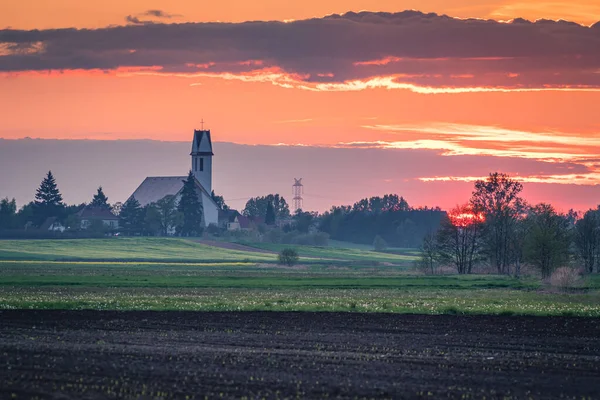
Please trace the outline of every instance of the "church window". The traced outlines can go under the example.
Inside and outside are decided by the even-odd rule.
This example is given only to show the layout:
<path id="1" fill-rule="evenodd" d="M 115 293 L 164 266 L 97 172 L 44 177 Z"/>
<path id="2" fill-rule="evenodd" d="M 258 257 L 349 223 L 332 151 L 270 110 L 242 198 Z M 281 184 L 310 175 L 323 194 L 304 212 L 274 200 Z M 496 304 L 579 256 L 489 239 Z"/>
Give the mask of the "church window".
<path id="1" fill-rule="evenodd" d="M 204 167 L 203 169 L 204 166 L 203 163 L 204 165 L 203 160 L 205 159 L 201 158 L 200 159 L 200 165 L 199 170 L 202 171 L 203 171 Z"/>

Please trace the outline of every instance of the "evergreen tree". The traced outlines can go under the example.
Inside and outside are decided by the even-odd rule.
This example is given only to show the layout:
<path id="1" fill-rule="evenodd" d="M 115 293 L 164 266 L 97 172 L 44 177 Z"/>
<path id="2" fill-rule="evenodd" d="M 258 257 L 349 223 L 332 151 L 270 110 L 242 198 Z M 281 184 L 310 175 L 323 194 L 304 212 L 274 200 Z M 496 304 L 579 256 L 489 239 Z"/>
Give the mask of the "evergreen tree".
<path id="1" fill-rule="evenodd" d="M 275 223 L 276 216 L 275 215 L 275 211 L 272 203 L 270 201 L 267 205 L 265 217 L 265 224 L 270 225 L 274 225 Z"/>
<path id="2" fill-rule="evenodd" d="M 183 222 L 180 229 L 180 234 L 184 236 L 194 236 L 202 234 L 202 225 L 203 207 L 196 190 L 196 183 L 193 173 L 190 171 L 187 178 L 184 183 L 180 200 L 178 206 L 178 210 L 183 216 Z"/>
<path id="3" fill-rule="evenodd" d="M 64 208 L 63 200 L 53 175 L 50 170 L 47 175 L 41 183 L 39 188 L 37 189 L 35 197 L 35 211 L 34 224 L 38 226 L 42 224 L 48 217 L 60 217 Z"/>
<path id="4" fill-rule="evenodd" d="M 97 193 L 94 196 L 91 203 L 90 202 L 90 207 L 95 207 L 110 210 L 111 208 L 107 197 L 104 193 L 102 188 L 101 186 L 97 189 Z"/>
<path id="5" fill-rule="evenodd" d="M 126 234 L 132 235 L 141 232 L 143 228 L 143 210 L 140 205 L 140 204 L 134 197 L 130 197 L 123 205 L 119 214 L 119 225 Z"/>

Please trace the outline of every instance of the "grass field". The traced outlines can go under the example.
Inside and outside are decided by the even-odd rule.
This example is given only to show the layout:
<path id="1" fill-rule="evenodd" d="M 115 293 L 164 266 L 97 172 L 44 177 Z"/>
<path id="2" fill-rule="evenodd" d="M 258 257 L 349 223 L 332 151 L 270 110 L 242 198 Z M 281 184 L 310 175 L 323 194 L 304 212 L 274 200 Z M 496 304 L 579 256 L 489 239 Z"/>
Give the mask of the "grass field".
<path id="1" fill-rule="evenodd" d="M 351 261 L 364 261 L 386 263 L 406 263 L 414 261 L 417 258 L 413 251 L 405 251 L 406 254 L 398 254 L 379 252 L 357 248 L 326 247 L 308 246 L 289 245 L 283 244 L 261 243 L 257 243 L 239 242 L 247 246 L 274 252 L 278 252 L 286 248 L 294 248 L 298 251 L 300 255 L 307 257 Z"/>
<path id="2" fill-rule="evenodd" d="M 205 245 L 182 239 L 134 238 L 113 239 L 14 241 L 0 241 L 0 309 L 30 308 L 51 309 L 189 310 L 222 310 L 343 311 L 450 314 L 499 314 L 600 316 L 600 276 L 591 276 L 576 292 L 560 293 L 547 287 L 537 279 L 487 275 L 459 276 L 419 276 L 411 268 L 411 256 L 380 253 L 359 249 L 297 247 L 302 257 L 300 265 L 293 267 L 277 266 L 275 254 L 235 250 Z M 250 244 L 264 250 L 277 251 L 283 246 L 258 244 Z"/>
<path id="3" fill-rule="evenodd" d="M 277 259 L 277 255 L 263 252 L 234 250 L 200 244 L 191 240 L 171 238 L 111 238 L 105 239 L 43 240 L 0 240 L 0 260 L 90 261 L 124 261 L 187 262 L 239 262 L 274 263 Z M 349 261 L 371 263 L 377 262 L 394 263 L 406 263 L 412 261 L 414 257 L 403 255 L 386 254 L 354 249 L 308 247 L 302 246 L 292 246 L 298 250 L 302 262 L 315 262 L 319 259 L 331 261 Z M 250 246 L 277 252 L 288 246 L 277 245 L 250 244 Z"/>
<path id="4" fill-rule="evenodd" d="M 533 291 L 523 291 L 503 289 L 472 289 L 466 290 L 423 288 L 406 290 L 397 289 L 294 288 L 281 287 L 269 289 L 227 288 L 204 288 L 200 289 L 180 288 L 115 288 L 89 287 L 21 287 L 1 286 L 0 291 L 0 309 L 83 309 L 106 310 L 184 310 L 207 311 L 329 311 L 384 312 L 431 314 L 475 314 L 600 317 L 600 294 L 546 294 Z"/>
<path id="5" fill-rule="evenodd" d="M 229 250 L 203 245 L 189 240 L 166 238 L 111 238 L 107 239 L 42 240 L 10 240 L 0 241 L 0 260 L 59 260 L 128 261 L 197 262 L 234 262 L 241 261 L 264 262 L 274 262 L 276 257 L 270 254 Z"/>

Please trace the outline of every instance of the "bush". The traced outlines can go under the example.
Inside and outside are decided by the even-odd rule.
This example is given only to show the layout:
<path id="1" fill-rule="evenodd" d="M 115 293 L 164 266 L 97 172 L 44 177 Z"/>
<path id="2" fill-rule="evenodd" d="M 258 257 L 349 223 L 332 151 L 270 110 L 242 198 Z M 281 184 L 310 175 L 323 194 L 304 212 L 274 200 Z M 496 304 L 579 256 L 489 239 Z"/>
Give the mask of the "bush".
<path id="1" fill-rule="evenodd" d="M 292 243 L 305 246 L 309 246 L 314 245 L 314 241 L 312 235 L 308 234 L 300 234 L 292 239 Z"/>
<path id="2" fill-rule="evenodd" d="M 274 244 L 282 243 L 282 239 L 284 235 L 283 231 L 281 229 L 277 228 L 273 228 L 273 229 L 268 230 L 264 236 L 263 237 L 263 242 L 270 243 L 276 243 Z"/>
<path id="3" fill-rule="evenodd" d="M 555 270 L 552 274 L 549 280 L 550 285 L 564 290 L 572 289 L 581 285 L 581 278 L 578 271 L 572 268 L 566 267 L 560 267 Z"/>
<path id="4" fill-rule="evenodd" d="M 377 235 L 374 239 L 373 244 L 374 249 L 377 251 L 382 251 L 386 249 L 387 247 L 387 243 L 381 236 Z"/>
<path id="5" fill-rule="evenodd" d="M 209 235 L 216 236 L 220 236 L 221 231 L 221 227 L 220 229 L 217 224 L 211 223 L 211 225 L 210 223 L 206 229 L 206 231 Z"/>
<path id="6" fill-rule="evenodd" d="M 295 239 L 297 235 L 298 237 L 298 233 L 297 231 L 293 231 L 285 232 L 285 230 L 284 229 L 284 233 L 281 238 L 281 243 L 284 244 L 293 244 Z"/>
<path id="7" fill-rule="evenodd" d="M 328 246 L 329 242 L 329 234 L 328 234 L 324 232 L 317 232 L 312 235 L 314 239 L 314 245 L 324 247 Z"/>
<path id="8" fill-rule="evenodd" d="M 296 250 L 290 248 L 286 248 L 281 251 L 278 256 L 279 264 L 282 265 L 292 266 L 296 264 L 299 260 L 299 256 Z"/>

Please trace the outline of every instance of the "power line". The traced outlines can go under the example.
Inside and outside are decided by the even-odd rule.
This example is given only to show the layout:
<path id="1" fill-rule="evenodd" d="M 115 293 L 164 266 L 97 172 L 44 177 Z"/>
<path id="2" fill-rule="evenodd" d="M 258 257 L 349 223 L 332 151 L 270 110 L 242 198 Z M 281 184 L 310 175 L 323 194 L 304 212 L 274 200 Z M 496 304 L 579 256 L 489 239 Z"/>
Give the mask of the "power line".
<path id="1" fill-rule="evenodd" d="M 318 198 L 323 199 L 335 201 L 344 201 L 342 200 L 323 196 L 307 194 L 304 194 L 305 196 L 310 197 Z"/>

